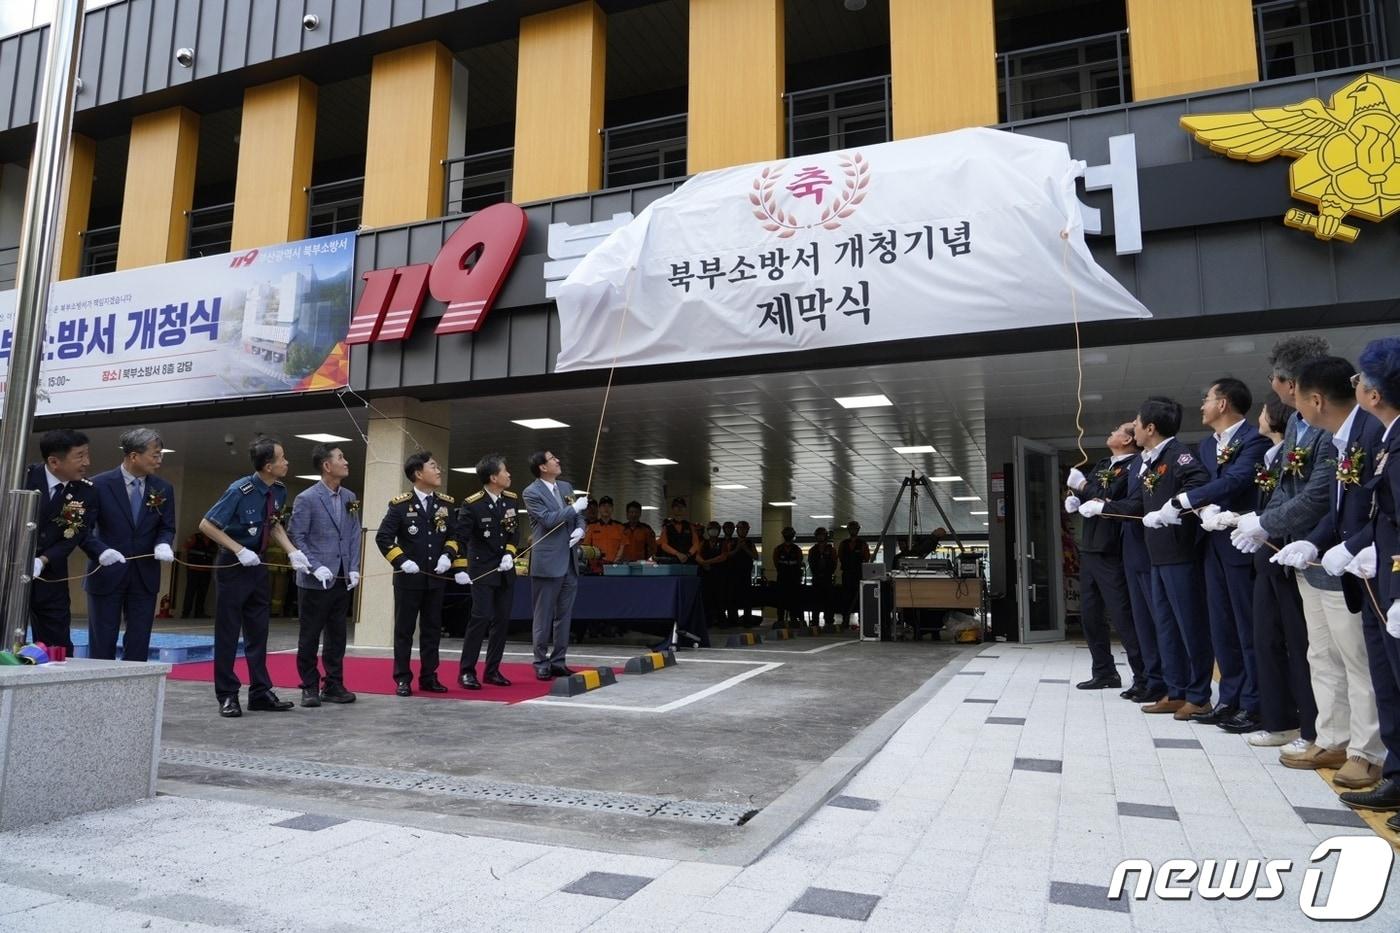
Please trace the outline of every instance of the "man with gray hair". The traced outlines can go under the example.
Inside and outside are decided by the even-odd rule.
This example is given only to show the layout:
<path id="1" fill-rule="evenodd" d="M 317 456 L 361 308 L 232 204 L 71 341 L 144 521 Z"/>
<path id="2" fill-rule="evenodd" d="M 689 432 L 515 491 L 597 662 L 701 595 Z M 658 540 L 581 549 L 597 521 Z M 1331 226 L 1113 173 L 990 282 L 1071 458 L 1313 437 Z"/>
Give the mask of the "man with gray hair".
<path id="1" fill-rule="evenodd" d="M 174 486 L 156 475 L 163 462 L 162 439 L 155 431 L 143 427 L 127 430 L 119 439 L 123 459 L 119 466 L 92 478 L 97 505 L 90 550 L 99 556 L 89 563 L 89 575 L 83 584 L 88 596 L 89 653 L 91 658 L 115 659 L 118 633 L 125 618 L 126 631 L 122 642 L 123 660 L 146 662 L 161 578 L 161 563 L 173 563 L 172 543 L 176 531 Z"/>

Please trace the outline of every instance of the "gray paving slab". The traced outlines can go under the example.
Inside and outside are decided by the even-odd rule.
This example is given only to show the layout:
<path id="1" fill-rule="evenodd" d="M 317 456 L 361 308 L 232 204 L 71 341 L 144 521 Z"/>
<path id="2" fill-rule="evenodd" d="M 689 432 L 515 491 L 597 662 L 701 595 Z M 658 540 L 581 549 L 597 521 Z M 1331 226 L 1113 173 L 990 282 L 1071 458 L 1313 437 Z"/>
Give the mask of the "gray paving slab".
<path id="1" fill-rule="evenodd" d="M 631 897 L 651 883 L 654 879 L 649 877 L 602 872 L 590 872 L 561 889 L 567 893 L 607 898 L 623 901 Z"/>
<path id="2" fill-rule="evenodd" d="M 878 896 L 845 891 L 813 887 L 809 887 L 803 893 L 790 907 L 790 911 L 841 919 L 865 921 L 881 900 Z"/>

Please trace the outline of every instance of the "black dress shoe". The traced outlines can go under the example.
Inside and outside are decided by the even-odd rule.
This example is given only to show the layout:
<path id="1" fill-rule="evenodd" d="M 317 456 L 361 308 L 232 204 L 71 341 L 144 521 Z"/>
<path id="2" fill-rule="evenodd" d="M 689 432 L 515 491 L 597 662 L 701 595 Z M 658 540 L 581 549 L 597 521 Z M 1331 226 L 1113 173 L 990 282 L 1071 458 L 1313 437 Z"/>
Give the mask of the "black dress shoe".
<path id="1" fill-rule="evenodd" d="M 226 718 L 234 718 L 241 717 L 242 712 L 238 698 L 236 697 L 228 697 L 221 701 L 220 706 L 220 716 Z"/>
<path id="2" fill-rule="evenodd" d="M 1190 721 L 1200 724 L 1211 725 L 1217 725 L 1232 718 L 1239 712 L 1238 708 L 1226 705 L 1218 705 L 1207 711 L 1194 714 L 1189 717 Z"/>
<path id="3" fill-rule="evenodd" d="M 1339 800 L 1353 809 L 1375 811 L 1393 811 L 1400 810 L 1400 782 L 1387 778 L 1370 790 L 1341 793 Z"/>
<path id="4" fill-rule="evenodd" d="M 341 685 L 327 686 L 322 692 L 321 697 L 323 702 L 342 704 L 346 704 L 355 702 L 356 698 L 355 694 L 347 690 Z"/>
<path id="5" fill-rule="evenodd" d="M 419 686 L 420 690 L 437 693 L 443 693 L 448 692 L 448 688 L 435 678 L 428 680 L 419 680 Z"/>
<path id="6" fill-rule="evenodd" d="M 550 672 L 554 677 L 566 677 L 578 672 L 564 665 L 555 665 L 551 667 Z"/>
<path id="7" fill-rule="evenodd" d="M 459 677 L 459 685 L 466 690 L 480 690 L 481 686 L 476 677 L 474 672 L 464 672 Z"/>
<path id="8" fill-rule="evenodd" d="M 1387 820 L 1386 825 L 1388 828 L 1395 832 L 1400 833 L 1400 814 L 1395 815 Z"/>
<path id="9" fill-rule="evenodd" d="M 285 711 L 293 709 L 295 705 L 292 701 L 280 700 L 275 693 L 270 691 L 256 698 L 250 698 L 248 705 L 249 711 Z"/>
<path id="10" fill-rule="evenodd" d="M 321 707 L 321 696 L 318 690 L 303 688 L 301 692 L 301 706 L 308 708 Z"/>
<path id="11" fill-rule="evenodd" d="M 1088 680 L 1077 683 L 1076 688 L 1082 690 L 1115 689 L 1122 687 L 1121 679 L 1115 675 L 1095 677 Z"/>
<path id="12" fill-rule="evenodd" d="M 1216 723 L 1219 728 L 1229 733 L 1243 735 L 1258 731 L 1262 728 L 1262 721 L 1257 715 L 1247 710 L 1239 710 L 1231 717 Z"/>
<path id="13" fill-rule="evenodd" d="M 1146 685 L 1142 683 L 1135 683 L 1118 695 L 1122 698 L 1134 702 L 1143 702 L 1151 697 Z"/>
<path id="14" fill-rule="evenodd" d="M 552 670 L 542 672 L 537 670 L 534 675 L 538 681 L 547 681 L 552 680 L 555 675 Z"/>
<path id="15" fill-rule="evenodd" d="M 411 685 L 409 681 L 398 681 L 396 684 L 396 695 L 400 697 L 408 697 L 412 695 Z"/>
<path id="16" fill-rule="evenodd" d="M 510 687 L 512 682 L 498 672 L 493 671 L 485 674 L 483 680 L 485 684 L 502 687 Z"/>

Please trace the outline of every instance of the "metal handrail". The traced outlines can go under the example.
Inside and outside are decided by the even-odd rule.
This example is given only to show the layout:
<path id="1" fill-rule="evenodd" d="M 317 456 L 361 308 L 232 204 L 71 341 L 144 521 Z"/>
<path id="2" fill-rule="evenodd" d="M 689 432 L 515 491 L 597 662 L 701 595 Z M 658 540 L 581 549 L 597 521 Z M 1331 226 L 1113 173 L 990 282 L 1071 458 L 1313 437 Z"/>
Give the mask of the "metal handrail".
<path id="1" fill-rule="evenodd" d="M 682 113 L 598 129 L 603 141 L 603 183 L 605 189 L 662 180 L 685 174 L 685 158 L 688 139 L 688 114 Z M 644 138 L 629 145 L 619 145 L 629 135 L 645 136 L 644 131 L 651 129 L 661 130 L 676 127 L 680 131 L 657 138 Z M 619 161 L 636 158 L 640 164 L 619 168 Z"/>
<path id="2" fill-rule="evenodd" d="M 1087 93 L 1099 94 L 1108 89 L 1081 85 L 1077 90 L 1035 98 L 1026 98 L 1017 94 L 1016 90 L 1029 80 L 1052 78 L 1058 75 L 1079 74 L 1088 69 L 1112 64 L 1115 69 L 1117 100 L 1111 103 L 1123 103 L 1131 100 L 1127 47 L 1127 30 L 1119 30 L 1076 39 L 1021 48 L 996 55 L 1000 85 L 999 92 L 1002 121 L 1013 121 L 1025 118 L 1028 108 L 1051 101 L 1064 100 L 1067 105 L 1051 113 L 1083 111 L 1083 95 Z M 1111 41 L 1113 45 L 1113 56 L 1081 61 L 1074 65 L 1060 66 L 1027 72 L 1014 66 L 1031 56 L 1072 49 L 1086 49 L 1100 45 L 1106 46 Z M 1035 114 L 1043 117 L 1051 114 Z"/>
<path id="3" fill-rule="evenodd" d="M 303 189 L 307 196 L 307 236 L 312 237 L 354 231 L 359 229 L 362 216 L 364 176 L 307 186 Z M 333 196 L 342 191 L 346 193 L 338 197 Z M 329 219 L 321 220 L 317 218 L 327 215 Z"/>
<path id="4" fill-rule="evenodd" d="M 824 140 L 820 149 L 829 150 L 840 148 L 842 131 L 839 120 L 862 116 L 877 117 L 881 120 L 880 143 L 892 139 L 891 76 L 887 74 L 871 78 L 853 80 L 812 88 L 801 89 L 784 94 L 787 128 L 787 153 L 789 157 L 797 154 L 798 144 Z M 836 95 L 866 89 L 880 91 L 875 99 L 853 104 L 836 104 Z M 826 120 L 826 131 L 798 136 L 796 126 L 798 122 L 816 122 L 822 118 Z M 798 113 L 798 106 L 804 102 L 825 97 L 830 105 L 826 109 Z"/>
<path id="5" fill-rule="evenodd" d="M 1310 0 L 1269 0 L 1254 5 L 1256 45 L 1261 81 L 1276 77 L 1269 74 L 1270 62 L 1266 54 L 1269 38 L 1304 30 L 1312 37 L 1329 27 L 1345 24 L 1346 38 L 1351 41 L 1353 24 L 1360 26 L 1360 41 L 1320 48 L 1311 48 L 1306 54 L 1307 58 L 1335 57 L 1320 68 L 1316 67 L 1300 70 L 1297 66 L 1305 55 L 1297 54 L 1291 60 L 1294 66 L 1293 74 L 1286 77 L 1356 66 L 1384 60 L 1388 55 L 1382 8 L 1372 0 L 1360 0 L 1360 8 L 1357 12 L 1321 19 L 1303 17 L 1304 21 L 1295 26 L 1271 29 L 1265 29 L 1265 16 L 1294 9 L 1309 15 L 1313 10 Z"/>
<path id="6" fill-rule="evenodd" d="M 228 203 L 191 209 L 184 212 L 187 219 L 186 243 L 185 258 L 193 258 L 197 256 L 214 255 L 229 252 L 231 246 L 234 203 Z M 222 217 L 225 213 L 228 218 L 205 222 L 205 218 Z"/>
<path id="7" fill-rule="evenodd" d="M 115 271 L 120 228 L 120 224 L 103 227 L 90 228 L 79 233 L 83 240 L 79 276 L 86 276 Z"/>
<path id="8" fill-rule="evenodd" d="M 497 202 L 510 201 L 512 190 L 514 147 L 504 147 L 499 149 L 444 159 L 441 163 L 444 171 L 444 215 L 468 214 Z M 468 174 L 467 169 L 470 165 L 509 159 L 509 167 Z M 467 193 L 473 187 L 491 189 L 474 196 Z M 454 178 L 454 169 L 460 165 L 462 174 Z M 458 191 L 457 197 L 453 196 L 454 185 Z"/>
<path id="9" fill-rule="evenodd" d="M 15 287 L 18 262 L 19 245 L 7 247 L 0 247 L 0 290 L 7 290 Z"/>

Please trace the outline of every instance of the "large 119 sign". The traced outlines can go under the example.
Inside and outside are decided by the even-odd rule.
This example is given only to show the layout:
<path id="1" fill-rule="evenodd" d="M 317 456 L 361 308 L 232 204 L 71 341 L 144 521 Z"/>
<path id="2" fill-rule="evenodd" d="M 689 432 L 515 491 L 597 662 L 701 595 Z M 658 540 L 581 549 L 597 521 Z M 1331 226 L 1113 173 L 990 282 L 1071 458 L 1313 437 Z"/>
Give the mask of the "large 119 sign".
<path id="1" fill-rule="evenodd" d="M 411 333 L 427 292 L 447 306 L 435 332 L 440 335 L 478 331 L 491 308 L 521 248 L 528 225 L 524 211 L 512 203 L 499 203 L 484 209 L 465 220 L 446 241 L 433 262 L 370 271 L 363 274 L 366 285 L 354 313 L 346 338 L 348 344 L 363 344 L 378 341 L 401 340 Z"/>

